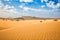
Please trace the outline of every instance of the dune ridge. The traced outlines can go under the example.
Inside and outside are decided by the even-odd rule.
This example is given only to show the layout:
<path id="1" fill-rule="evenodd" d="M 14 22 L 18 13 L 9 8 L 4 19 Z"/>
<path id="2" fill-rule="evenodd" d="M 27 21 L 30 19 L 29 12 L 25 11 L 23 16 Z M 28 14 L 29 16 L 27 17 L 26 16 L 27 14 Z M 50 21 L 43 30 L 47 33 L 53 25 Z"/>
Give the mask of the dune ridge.
<path id="1" fill-rule="evenodd" d="M 60 20 L 56 21 L 52 20 L 18 20 L 20 21 L 13 20 L 15 21 L 7 20 L 0 20 L 0 27 L 7 28 L 5 29 L 0 30 L 0 40 L 60 40 Z M 41 23 L 41 21 L 42 21 L 42 22 Z"/>

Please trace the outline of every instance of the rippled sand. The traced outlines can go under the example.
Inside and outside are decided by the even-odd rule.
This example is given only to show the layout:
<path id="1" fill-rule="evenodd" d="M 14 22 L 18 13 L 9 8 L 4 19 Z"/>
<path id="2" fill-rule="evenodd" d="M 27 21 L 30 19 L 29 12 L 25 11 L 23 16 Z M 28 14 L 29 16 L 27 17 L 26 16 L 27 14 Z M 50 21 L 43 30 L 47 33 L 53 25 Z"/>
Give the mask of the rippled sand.
<path id="1" fill-rule="evenodd" d="M 13 20 L 15 21 L 7 20 L 0 20 L 0 40 L 60 40 L 60 20 L 56 21 L 50 20 L 41 20 L 43 21 L 39 20 L 18 20 L 20 21 Z"/>

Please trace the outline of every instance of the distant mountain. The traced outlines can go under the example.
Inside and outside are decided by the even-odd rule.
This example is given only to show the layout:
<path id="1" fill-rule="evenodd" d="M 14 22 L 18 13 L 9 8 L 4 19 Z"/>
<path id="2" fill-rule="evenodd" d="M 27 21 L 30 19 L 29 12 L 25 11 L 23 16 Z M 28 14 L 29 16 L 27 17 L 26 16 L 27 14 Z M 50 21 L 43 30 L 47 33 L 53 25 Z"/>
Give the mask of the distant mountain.
<path id="1" fill-rule="evenodd" d="M 21 16 L 23 17 L 14 18 L 17 19 L 23 19 L 27 20 L 32 19 L 41 19 L 37 17 L 27 16 Z"/>
<path id="2" fill-rule="evenodd" d="M 7 20 L 7 19 L 12 20 L 28 20 L 39 19 L 44 19 L 42 20 L 51 19 L 60 19 L 60 18 L 42 18 L 38 17 L 26 16 L 21 16 L 23 17 L 11 18 L 0 18 L 0 19 Z"/>

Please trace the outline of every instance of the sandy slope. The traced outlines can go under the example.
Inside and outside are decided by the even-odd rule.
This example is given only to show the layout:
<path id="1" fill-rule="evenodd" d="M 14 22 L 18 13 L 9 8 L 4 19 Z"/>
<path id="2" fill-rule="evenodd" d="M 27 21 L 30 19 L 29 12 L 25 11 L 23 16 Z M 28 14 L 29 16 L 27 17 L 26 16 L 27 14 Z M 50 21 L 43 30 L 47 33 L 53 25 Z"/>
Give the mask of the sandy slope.
<path id="1" fill-rule="evenodd" d="M 8 21 L 4 20 L 0 20 L 0 27 L 5 28 L 5 29 L 0 30 L 0 40 L 60 40 L 60 20 L 56 21 L 50 20 L 44 20 L 46 21 L 42 20 L 42 21 L 44 22 L 40 22 L 41 20 L 26 20 L 14 21 L 6 20 Z"/>

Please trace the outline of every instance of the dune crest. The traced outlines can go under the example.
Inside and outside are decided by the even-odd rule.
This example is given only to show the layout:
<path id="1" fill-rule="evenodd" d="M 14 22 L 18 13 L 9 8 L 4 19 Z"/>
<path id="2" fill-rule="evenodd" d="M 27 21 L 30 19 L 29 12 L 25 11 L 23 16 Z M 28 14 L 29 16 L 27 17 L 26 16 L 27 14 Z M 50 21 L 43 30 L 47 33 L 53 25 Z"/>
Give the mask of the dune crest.
<path id="1" fill-rule="evenodd" d="M 56 21 L 52 20 L 44 20 L 46 21 L 42 20 L 18 20 L 20 21 L 13 20 L 15 21 L 7 20 L 8 21 L 4 20 L 0 20 L 0 27 L 9 29 L 7 30 L 4 29 L 0 30 L 0 40 L 60 40 L 60 20 Z"/>

